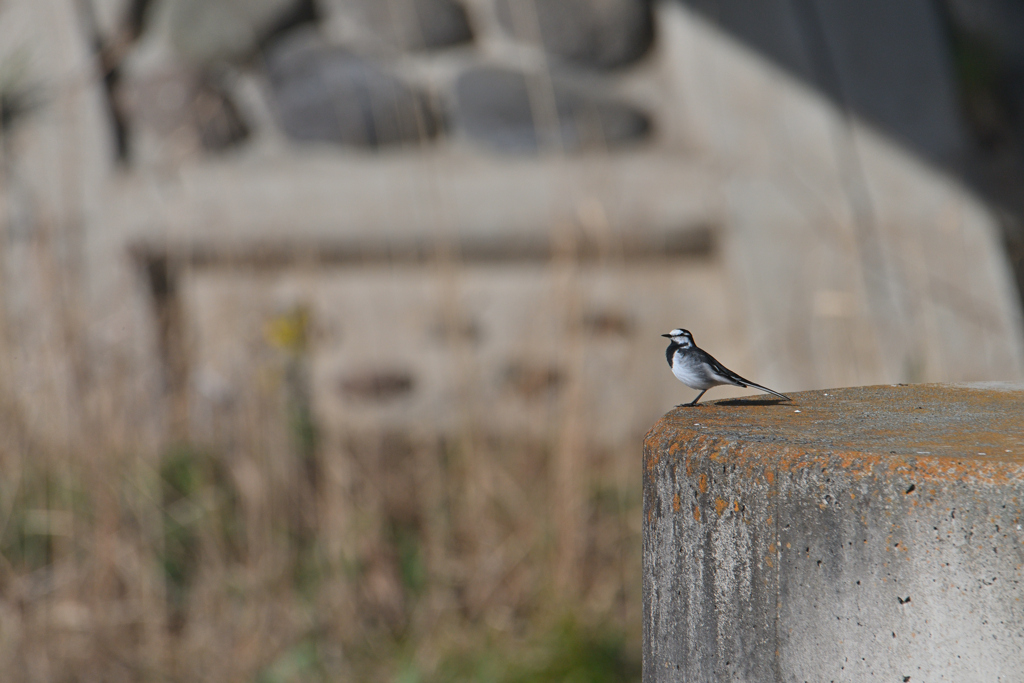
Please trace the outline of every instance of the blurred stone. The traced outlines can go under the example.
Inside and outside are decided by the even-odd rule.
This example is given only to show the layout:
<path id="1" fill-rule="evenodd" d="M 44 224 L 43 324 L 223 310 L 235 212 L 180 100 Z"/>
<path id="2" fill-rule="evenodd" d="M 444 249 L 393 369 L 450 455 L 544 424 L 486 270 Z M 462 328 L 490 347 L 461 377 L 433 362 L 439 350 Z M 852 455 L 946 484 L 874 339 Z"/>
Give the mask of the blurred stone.
<path id="1" fill-rule="evenodd" d="M 132 121 L 133 137 L 137 143 L 140 136 L 175 144 L 212 151 L 224 150 L 244 141 L 249 137 L 249 128 L 227 90 L 217 79 L 208 74 L 187 69 L 180 69 L 126 80 L 120 92 L 120 103 Z"/>
<path id="2" fill-rule="evenodd" d="M 398 51 L 428 50 L 466 43 L 474 39 L 466 12 L 462 5 L 452 0 L 355 0 L 318 0 L 318 6 L 331 36 L 347 44 L 374 44 Z"/>
<path id="3" fill-rule="evenodd" d="M 344 50 L 325 45 L 311 32 L 295 31 L 269 47 L 264 57 L 279 120 L 286 133 L 297 140 L 330 142 L 372 148 L 388 145 L 418 142 L 435 137 L 443 125 L 428 95 L 409 86 L 379 66 Z"/>
<path id="4" fill-rule="evenodd" d="M 220 59 L 241 58 L 253 53 L 265 37 L 286 17 L 297 12 L 303 0 L 160 0 L 160 4 L 151 9 L 158 29 L 166 31 L 171 45 L 181 58 L 192 64 L 204 64 Z"/>
<path id="5" fill-rule="evenodd" d="M 540 40 L 545 50 L 568 61 L 596 68 L 614 68 L 637 60 L 647 52 L 653 41 L 654 26 L 651 2 L 647 0 L 535 0 L 531 4 L 520 0 L 497 0 L 497 11 L 500 22 L 510 34 L 525 42 L 535 42 L 538 28 Z"/>
<path id="6" fill-rule="evenodd" d="M 199 83 L 194 95 L 191 107 L 191 116 L 198 133 L 200 141 L 205 150 L 218 151 L 230 148 L 246 140 L 251 132 L 230 94 L 216 81 L 208 78 L 202 78 Z"/>
<path id="7" fill-rule="evenodd" d="M 634 326 L 630 317 L 621 311 L 611 310 L 597 310 L 585 314 L 581 320 L 583 329 L 588 334 L 596 336 L 608 336 L 627 337 L 633 332 Z"/>
<path id="8" fill-rule="evenodd" d="M 406 371 L 385 369 L 377 371 L 367 371 L 343 377 L 339 382 L 339 390 L 347 397 L 371 401 L 387 401 L 408 394 L 413 391 L 415 383 L 412 375 Z"/>
<path id="9" fill-rule="evenodd" d="M 542 149 L 573 151 L 591 148 L 599 149 L 639 140 L 647 136 L 651 122 L 646 114 L 630 105 L 596 98 L 561 82 L 504 69 L 484 67 L 472 69 L 461 75 L 456 84 L 456 119 L 461 128 L 471 137 L 503 151 L 518 152 L 532 152 Z M 544 104 L 553 93 L 555 119 L 548 124 Z"/>
<path id="10" fill-rule="evenodd" d="M 557 368 L 549 365 L 519 361 L 512 363 L 505 371 L 505 382 L 507 387 L 522 398 L 532 400 L 554 391 L 562 386 L 565 378 L 563 372 Z"/>

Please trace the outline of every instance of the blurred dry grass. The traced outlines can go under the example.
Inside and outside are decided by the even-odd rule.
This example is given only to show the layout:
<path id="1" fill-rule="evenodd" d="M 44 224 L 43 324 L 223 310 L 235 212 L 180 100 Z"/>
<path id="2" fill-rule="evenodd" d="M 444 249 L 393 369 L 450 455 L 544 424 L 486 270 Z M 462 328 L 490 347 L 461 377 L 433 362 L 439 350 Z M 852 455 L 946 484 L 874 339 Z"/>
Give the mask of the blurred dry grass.
<path id="1" fill-rule="evenodd" d="M 202 442 L 188 440 L 147 448 L 144 436 L 116 428 L 117 387 L 72 386 L 61 409 L 74 414 L 75 438 L 57 443 L 31 432 L 12 406 L 1 412 L 0 483 L 0 670 L 9 681 L 622 681 L 639 679 L 640 603 L 640 485 L 637 452 L 592 451 L 578 432 L 586 429 L 572 372 L 559 380 L 558 423 L 549 438 L 500 436 L 467 418 L 459 431 L 380 429 L 324 430 L 310 401 L 309 312 L 299 307 L 267 321 L 256 382 Z M 73 319 L 55 330 L 54 354 L 71 360 L 88 358 Z M 53 292 L 68 285 L 61 270 L 52 268 Z"/>

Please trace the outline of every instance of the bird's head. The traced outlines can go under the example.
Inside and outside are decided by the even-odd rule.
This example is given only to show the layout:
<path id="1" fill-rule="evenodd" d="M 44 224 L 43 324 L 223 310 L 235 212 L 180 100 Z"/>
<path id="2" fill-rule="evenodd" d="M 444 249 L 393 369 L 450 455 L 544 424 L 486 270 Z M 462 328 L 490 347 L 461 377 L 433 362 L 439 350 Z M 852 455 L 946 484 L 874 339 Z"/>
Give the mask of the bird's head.
<path id="1" fill-rule="evenodd" d="M 694 346 L 693 338 L 690 332 L 684 329 L 677 328 L 666 334 L 660 335 L 669 338 L 672 342 L 684 348 L 689 348 Z"/>

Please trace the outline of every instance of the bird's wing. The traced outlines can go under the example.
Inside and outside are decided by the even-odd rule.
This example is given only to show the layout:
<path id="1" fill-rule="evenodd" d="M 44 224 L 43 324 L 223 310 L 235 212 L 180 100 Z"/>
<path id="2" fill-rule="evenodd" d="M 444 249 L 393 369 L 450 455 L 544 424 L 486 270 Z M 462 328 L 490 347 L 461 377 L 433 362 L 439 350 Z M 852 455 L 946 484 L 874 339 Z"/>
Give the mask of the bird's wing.
<path id="1" fill-rule="evenodd" d="M 698 347 L 695 351 L 699 354 L 700 360 L 708 366 L 720 381 L 742 387 L 746 387 L 752 383 L 727 368 L 719 362 L 712 356 Z"/>
<path id="2" fill-rule="evenodd" d="M 702 359 L 711 367 L 716 376 L 728 383 L 745 388 L 751 387 L 790 401 L 789 397 L 776 391 L 750 381 L 742 377 L 725 367 L 709 354 L 700 349 L 698 349 L 702 355 Z"/>

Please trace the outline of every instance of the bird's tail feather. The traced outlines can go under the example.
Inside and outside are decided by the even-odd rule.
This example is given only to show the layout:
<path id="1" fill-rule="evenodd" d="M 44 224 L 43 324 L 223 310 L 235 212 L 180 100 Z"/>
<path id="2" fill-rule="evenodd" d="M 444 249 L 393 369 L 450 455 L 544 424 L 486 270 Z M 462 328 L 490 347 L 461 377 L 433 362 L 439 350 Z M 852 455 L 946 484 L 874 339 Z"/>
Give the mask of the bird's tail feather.
<path id="1" fill-rule="evenodd" d="M 756 384 L 752 382 L 746 381 L 747 386 L 751 387 L 776 396 L 785 400 L 792 400 L 791 398 L 785 395 L 761 385 Z"/>

